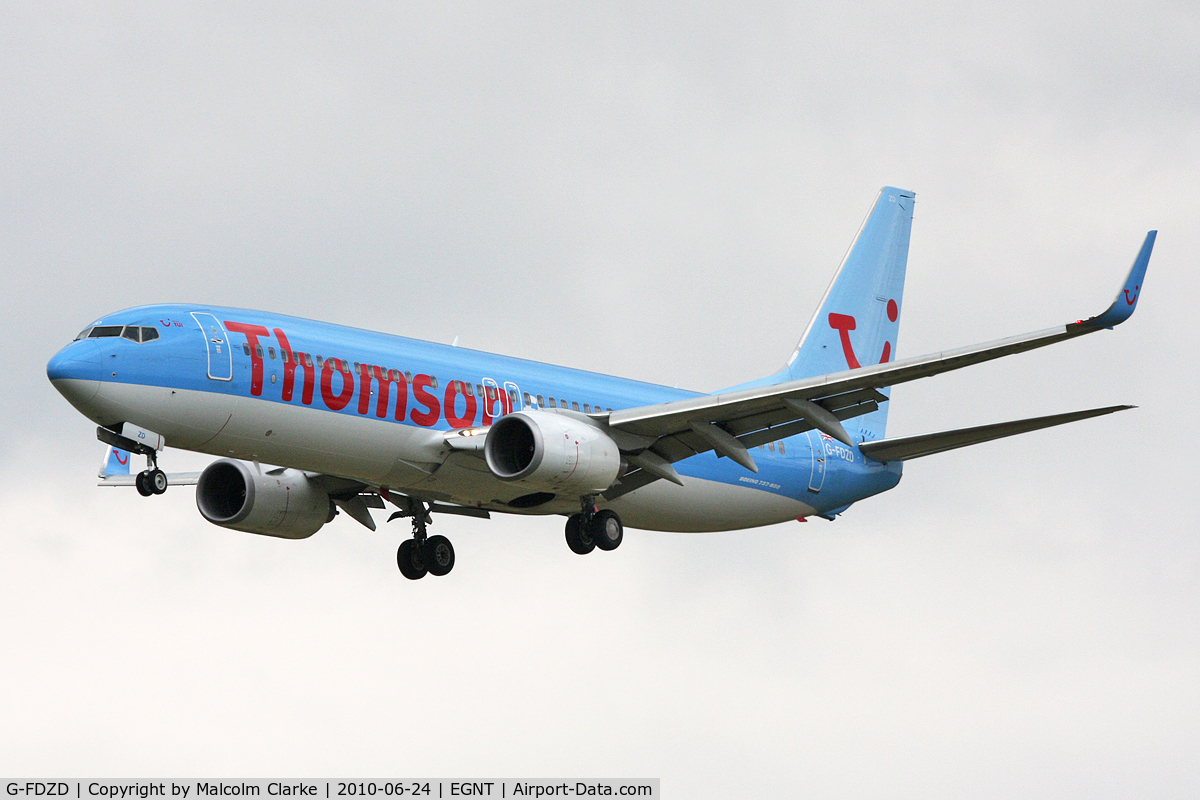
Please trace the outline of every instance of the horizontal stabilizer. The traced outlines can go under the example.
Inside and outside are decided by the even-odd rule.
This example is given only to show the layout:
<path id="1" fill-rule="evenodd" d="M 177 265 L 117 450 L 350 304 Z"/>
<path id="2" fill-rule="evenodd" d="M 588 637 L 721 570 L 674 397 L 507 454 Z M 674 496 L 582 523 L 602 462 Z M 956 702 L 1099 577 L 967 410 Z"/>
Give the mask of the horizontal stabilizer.
<path id="1" fill-rule="evenodd" d="M 871 459 L 882 462 L 908 460 L 997 439 L 1133 408 L 1130 404 L 1108 407 L 936 433 L 868 442 L 860 445 L 861 452 Z"/>

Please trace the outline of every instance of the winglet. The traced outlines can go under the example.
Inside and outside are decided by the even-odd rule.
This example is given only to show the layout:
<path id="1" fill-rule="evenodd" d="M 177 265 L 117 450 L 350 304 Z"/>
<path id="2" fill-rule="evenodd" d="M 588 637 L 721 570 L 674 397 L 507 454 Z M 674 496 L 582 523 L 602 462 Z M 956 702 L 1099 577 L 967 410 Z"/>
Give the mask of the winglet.
<path id="1" fill-rule="evenodd" d="M 1151 253 L 1155 242 L 1157 231 L 1152 230 L 1148 232 L 1142 247 L 1133 264 L 1122 290 L 1117 296 L 1112 306 L 1102 314 L 1077 324 L 1085 325 L 1090 329 L 1111 328 L 1127 319 L 1133 314 L 1140 294 Z"/>
<path id="2" fill-rule="evenodd" d="M 126 476 L 130 474 L 130 468 L 131 456 L 130 452 L 113 446 L 106 446 L 104 459 L 98 472 L 98 477 L 105 478 L 112 476 Z"/>

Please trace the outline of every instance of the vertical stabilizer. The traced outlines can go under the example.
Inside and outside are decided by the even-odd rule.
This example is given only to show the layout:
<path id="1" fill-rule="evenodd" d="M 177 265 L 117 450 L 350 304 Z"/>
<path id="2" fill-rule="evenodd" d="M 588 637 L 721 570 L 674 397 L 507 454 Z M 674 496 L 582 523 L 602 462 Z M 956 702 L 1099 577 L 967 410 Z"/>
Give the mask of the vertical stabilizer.
<path id="1" fill-rule="evenodd" d="M 901 189 L 884 187 L 858 233 L 782 375 L 781 379 L 801 379 L 891 361 L 895 358 L 915 193 Z M 887 411 L 884 403 L 878 411 L 855 421 L 855 425 L 871 432 L 873 438 L 883 435 Z"/>

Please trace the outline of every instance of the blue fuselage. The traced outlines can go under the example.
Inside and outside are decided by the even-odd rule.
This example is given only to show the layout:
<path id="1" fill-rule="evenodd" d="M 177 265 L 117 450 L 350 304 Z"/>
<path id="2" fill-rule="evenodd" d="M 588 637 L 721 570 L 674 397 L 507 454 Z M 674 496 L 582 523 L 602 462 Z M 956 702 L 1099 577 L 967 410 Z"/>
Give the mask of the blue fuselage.
<path id="1" fill-rule="evenodd" d="M 694 397 L 697 393 L 599 374 L 288 316 L 234 308 L 160 305 L 134 308 L 108 315 L 55 355 L 48 365 L 48 377 L 79 410 L 102 426 L 129 422 L 161 434 L 169 446 L 314 471 L 501 511 L 514 491 L 464 458 L 447 458 L 445 431 L 489 425 L 504 413 L 535 408 L 602 417 L 607 412 Z M 753 449 L 757 475 L 709 451 L 674 464 L 688 487 L 658 481 L 619 500 L 630 526 L 669 530 L 717 530 L 760 525 L 813 514 L 831 516 L 857 500 L 894 487 L 900 478 L 900 464 L 885 465 L 864 458 L 860 451 L 812 430 Z M 559 513 L 578 506 L 578 498 L 566 498 L 533 511 Z M 848 421 L 848 431 L 857 443 L 865 434 Z M 716 497 L 703 498 L 706 489 L 716 486 Z M 731 504 L 726 498 L 735 490 L 741 499 Z"/>

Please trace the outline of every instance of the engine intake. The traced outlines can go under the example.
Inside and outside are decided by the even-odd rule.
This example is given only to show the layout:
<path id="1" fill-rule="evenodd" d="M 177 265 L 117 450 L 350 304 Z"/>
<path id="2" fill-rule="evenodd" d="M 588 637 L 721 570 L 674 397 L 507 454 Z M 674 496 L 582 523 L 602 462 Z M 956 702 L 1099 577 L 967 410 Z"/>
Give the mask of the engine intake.
<path id="1" fill-rule="evenodd" d="M 202 516 L 216 525 L 240 531 L 291 539 L 308 538 L 332 518 L 332 505 L 329 496 L 301 472 L 290 470 L 276 470 L 261 475 L 242 462 L 230 459 L 221 459 L 209 465 L 199 476 L 196 491 L 197 506 Z"/>
<path id="2" fill-rule="evenodd" d="M 500 418 L 488 432 L 484 447 L 485 459 L 489 469 L 497 478 L 541 491 L 570 494 L 597 493 L 609 488 L 615 480 L 620 468 L 620 453 L 616 443 L 602 430 L 584 421 L 561 414 L 534 410 L 513 413 Z"/>

